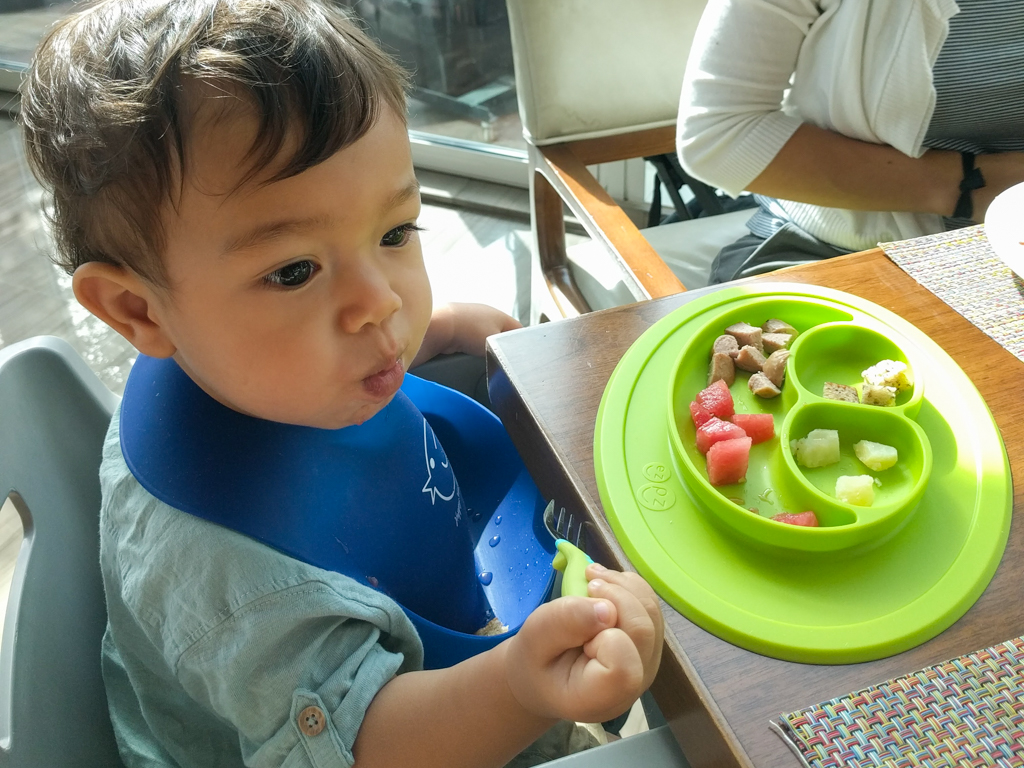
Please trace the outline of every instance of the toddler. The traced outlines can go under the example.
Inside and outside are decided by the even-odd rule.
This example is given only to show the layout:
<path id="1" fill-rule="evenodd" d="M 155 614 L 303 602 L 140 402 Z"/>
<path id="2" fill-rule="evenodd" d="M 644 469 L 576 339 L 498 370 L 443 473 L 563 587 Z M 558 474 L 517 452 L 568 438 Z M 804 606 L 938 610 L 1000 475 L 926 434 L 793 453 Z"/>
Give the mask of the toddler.
<path id="1" fill-rule="evenodd" d="M 310 0 L 100 0 L 59 23 L 40 46 L 22 92 L 22 119 L 34 171 L 53 194 L 53 235 L 79 301 L 151 358 L 172 359 L 206 395 L 235 412 L 275 422 L 334 431 L 367 421 L 393 401 L 408 368 L 440 352 L 482 352 L 485 337 L 518 325 L 502 313 L 475 304 L 433 308 L 415 225 L 420 205 L 405 121 L 404 74 L 337 10 Z M 101 558 L 109 618 L 101 656 L 110 714 L 126 766 L 502 766 L 561 720 L 599 722 L 621 714 L 650 683 L 661 659 L 662 619 L 654 593 L 640 577 L 591 565 L 588 597 L 562 597 L 539 606 L 513 637 L 450 668 L 423 671 L 421 642 L 401 606 L 368 584 L 295 560 L 252 538 L 171 507 L 145 490 L 125 463 L 116 413 L 105 441 L 102 469 Z"/>

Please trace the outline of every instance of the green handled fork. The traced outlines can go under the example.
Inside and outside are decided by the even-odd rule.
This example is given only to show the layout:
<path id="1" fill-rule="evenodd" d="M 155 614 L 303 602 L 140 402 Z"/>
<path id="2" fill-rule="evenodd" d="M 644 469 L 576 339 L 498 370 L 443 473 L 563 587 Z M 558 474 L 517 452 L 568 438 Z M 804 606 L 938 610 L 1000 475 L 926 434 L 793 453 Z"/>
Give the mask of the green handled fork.
<path id="1" fill-rule="evenodd" d="M 545 527 L 555 540 L 557 552 L 552 564 L 555 569 L 562 572 L 561 596 L 569 595 L 588 596 L 588 581 L 585 573 L 586 567 L 594 561 L 583 550 L 585 521 L 580 520 L 574 531 L 574 518 L 570 513 L 567 518 L 565 507 L 561 508 L 556 518 L 554 510 L 555 504 L 553 500 L 548 503 L 543 515 Z"/>

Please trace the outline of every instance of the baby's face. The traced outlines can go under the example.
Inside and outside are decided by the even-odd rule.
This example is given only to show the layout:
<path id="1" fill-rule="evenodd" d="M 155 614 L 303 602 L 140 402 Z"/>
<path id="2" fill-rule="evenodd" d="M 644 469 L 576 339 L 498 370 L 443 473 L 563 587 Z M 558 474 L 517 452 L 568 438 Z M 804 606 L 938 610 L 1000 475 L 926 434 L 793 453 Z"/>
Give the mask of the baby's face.
<path id="1" fill-rule="evenodd" d="M 405 125 L 386 109 L 374 126 L 357 142 L 297 176 L 269 184 L 248 183 L 232 193 L 243 173 L 254 122 L 243 117 L 221 119 L 190 142 L 190 165 L 178 210 L 168 214 L 164 262 L 170 288 L 158 296 L 153 311 L 176 349 L 175 360 L 207 393 L 235 410 L 266 419 L 323 428 L 338 428 L 367 421 L 392 399 L 421 343 L 431 315 L 431 295 L 415 225 L 421 207 Z"/>

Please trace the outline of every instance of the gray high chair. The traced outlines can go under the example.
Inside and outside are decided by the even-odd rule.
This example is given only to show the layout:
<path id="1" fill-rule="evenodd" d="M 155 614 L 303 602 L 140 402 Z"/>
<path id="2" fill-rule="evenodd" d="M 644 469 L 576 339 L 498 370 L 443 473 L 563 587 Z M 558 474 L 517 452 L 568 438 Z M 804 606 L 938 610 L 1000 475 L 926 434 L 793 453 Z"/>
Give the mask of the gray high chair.
<path id="1" fill-rule="evenodd" d="M 0 349 L 0 495 L 10 496 L 21 518 L 24 536 L 15 568 L 0 646 L 0 768 L 89 768 L 121 766 L 109 718 L 100 669 L 100 645 L 106 618 L 98 555 L 99 468 L 103 438 L 117 401 L 67 343 L 53 337 L 40 337 Z"/>
<path id="2" fill-rule="evenodd" d="M 54 337 L 37 337 L 0 350 L 0 500 L 10 496 L 21 518 L 25 536 L 17 559 L 0 645 L 0 768 L 122 768 L 109 718 L 99 662 L 106 615 L 98 557 L 99 468 L 103 438 L 118 400 L 98 379 L 69 344 Z M 686 768 L 686 764 L 666 726 L 592 751 L 547 763 L 557 768 L 619 768 L 638 764 L 655 768 Z M 416 370 L 430 379 L 454 378 L 468 394 L 487 397 L 480 389 L 481 374 L 466 360 Z"/>

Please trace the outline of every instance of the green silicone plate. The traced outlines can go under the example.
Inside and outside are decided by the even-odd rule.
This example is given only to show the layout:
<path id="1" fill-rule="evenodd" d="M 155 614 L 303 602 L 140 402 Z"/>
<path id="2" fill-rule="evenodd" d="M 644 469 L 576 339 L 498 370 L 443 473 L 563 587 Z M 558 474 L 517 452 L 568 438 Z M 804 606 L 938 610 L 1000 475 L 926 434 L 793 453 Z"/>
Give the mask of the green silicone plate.
<path id="1" fill-rule="evenodd" d="M 632 562 L 666 601 L 701 627 L 741 647 L 786 660 L 813 663 L 851 663 L 880 658 L 911 648 L 946 629 L 974 603 L 990 580 L 1005 547 L 1012 509 L 1011 476 L 1001 439 L 987 406 L 968 378 L 935 342 L 891 312 L 852 295 L 815 286 L 777 284 L 724 289 L 688 303 L 656 323 L 632 345 L 614 371 L 601 401 L 595 433 L 595 465 L 601 497 L 611 525 Z M 775 416 L 776 438 L 753 447 L 745 483 L 715 488 L 709 484 L 687 405 L 706 383 L 712 341 L 738 320 L 757 325 L 772 317 L 790 322 L 800 333 L 792 347 L 782 396 L 767 401 L 750 394 L 743 371 L 731 387 L 737 412 L 768 412 Z M 915 385 L 888 408 L 824 400 L 821 395 L 825 380 L 855 386 L 863 369 L 884 358 L 908 363 Z M 842 459 L 838 465 L 810 470 L 797 465 L 786 445 L 815 428 L 839 429 Z M 868 474 L 879 479 L 874 504 L 865 508 L 842 503 L 833 496 L 837 475 Z M 853 457 L 852 444 L 861 438 L 897 446 L 901 458 L 895 468 L 871 473 Z M 779 511 L 817 511 L 822 528 L 799 528 L 768 519 Z"/>

